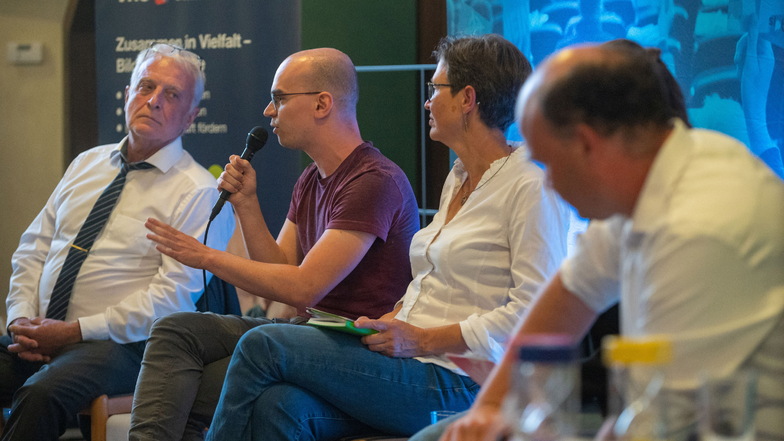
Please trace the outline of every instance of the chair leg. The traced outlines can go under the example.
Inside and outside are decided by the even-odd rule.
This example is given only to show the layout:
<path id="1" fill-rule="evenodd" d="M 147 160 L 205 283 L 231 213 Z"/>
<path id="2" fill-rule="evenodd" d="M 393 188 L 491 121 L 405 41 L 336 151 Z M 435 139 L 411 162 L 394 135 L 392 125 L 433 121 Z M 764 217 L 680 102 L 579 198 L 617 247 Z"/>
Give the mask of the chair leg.
<path id="1" fill-rule="evenodd" d="M 133 395 L 123 395 L 110 398 L 106 395 L 101 395 L 93 400 L 89 408 L 83 410 L 79 413 L 90 417 L 91 441 L 107 441 L 107 421 L 110 416 L 118 414 L 126 414 L 131 413 L 133 400 Z"/>
<path id="2" fill-rule="evenodd" d="M 108 418 L 108 395 L 102 395 L 93 400 L 90 409 L 91 441 L 106 441 L 106 422 Z"/>

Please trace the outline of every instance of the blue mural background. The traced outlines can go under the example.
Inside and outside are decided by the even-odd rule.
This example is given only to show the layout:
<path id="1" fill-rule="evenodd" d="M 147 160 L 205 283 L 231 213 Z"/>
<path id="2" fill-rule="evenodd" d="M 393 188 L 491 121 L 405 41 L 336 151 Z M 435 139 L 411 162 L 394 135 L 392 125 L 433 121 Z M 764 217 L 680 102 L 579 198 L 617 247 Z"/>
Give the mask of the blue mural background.
<path id="1" fill-rule="evenodd" d="M 784 178 L 782 154 L 784 147 L 784 0 L 590 0 L 572 1 L 550 0 L 448 0 L 448 31 L 449 35 L 469 35 L 493 32 L 503 35 L 518 46 L 535 66 L 554 51 L 572 44 L 606 41 L 617 38 L 627 38 L 649 47 L 658 47 L 662 52 L 662 58 L 678 80 L 686 97 L 690 120 L 695 126 L 721 131 L 742 141 L 780 176 Z M 508 136 L 512 139 L 521 139 L 516 127 L 511 127 Z"/>

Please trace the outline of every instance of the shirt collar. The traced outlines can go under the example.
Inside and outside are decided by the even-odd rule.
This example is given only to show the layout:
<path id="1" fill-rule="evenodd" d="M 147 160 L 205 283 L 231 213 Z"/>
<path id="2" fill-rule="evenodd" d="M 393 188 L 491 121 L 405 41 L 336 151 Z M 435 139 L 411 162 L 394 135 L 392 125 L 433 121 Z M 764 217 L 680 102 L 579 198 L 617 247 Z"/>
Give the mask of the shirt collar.
<path id="1" fill-rule="evenodd" d="M 680 119 L 674 119 L 674 128 L 657 154 L 647 176 L 631 218 L 634 231 L 642 232 L 654 228 L 662 219 L 663 213 L 666 213 L 672 194 L 675 190 L 678 181 L 683 174 L 692 152 L 689 136 L 689 130 Z"/>
<path id="2" fill-rule="evenodd" d="M 164 173 L 168 172 L 181 157 L 184 152 L 182 145 L 181 137 L 179 137 L 159 150 L 144 161 L 154 166 Z M 127 147 L 128 138 L 126 135 L 117 145 L 115 149 L 111 152 L 110 161 L 119 168 L 121 160 L 121 156 L 125 154 Z"/>

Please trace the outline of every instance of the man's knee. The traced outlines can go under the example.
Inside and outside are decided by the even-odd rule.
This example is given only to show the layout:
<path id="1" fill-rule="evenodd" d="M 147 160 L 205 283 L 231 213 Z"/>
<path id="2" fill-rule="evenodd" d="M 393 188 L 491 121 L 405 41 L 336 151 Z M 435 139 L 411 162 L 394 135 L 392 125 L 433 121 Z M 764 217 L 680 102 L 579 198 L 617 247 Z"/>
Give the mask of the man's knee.
<path id="1" fill-rule="evenodd" d="M 215 323 L 211 323 L 216 320 L 218 316 L 211 314 L 207 314 L 196 312 L 176 312 L 160 318 L 153 323 L 150 333 L 148 344 L 156 345 L 167 342 L 180 346 L 189 342 L 192 344 L 200 344 L 200 340 L 206 335 L 210 333 L 210 329 L 215 329 Z"/>
<path id="2" fill-rule="evenodd" d="M 30 409 L 48 409 L 53 405 L 59 407 L 65 406 L 71 407 L 62 402 L 64 397 L 61 390 L 62 384 L 58 384 L 55 380 L 47 378 L 39 378 L 33 377 L 17 390 L 14 399 L 15 405 Z"/>
<path id="3" fill-rule="evenodd" d="M 151 330 L 151 335 L 158 333 L 178 333 L 187 328 L 195 322 L 201 321 L 200 320 L 201 313 L 193 312 L 176 312 L 157 319 L 153 324 Z"/>
<path id="4" fill-rule="evenodd" d="M 15 396 L 15 399 L 38 402 L 45 402 L 47 398 L 54 395 L 53 387 L 45 382 L 28 381 L 26 384 L 19 388 Z"/>

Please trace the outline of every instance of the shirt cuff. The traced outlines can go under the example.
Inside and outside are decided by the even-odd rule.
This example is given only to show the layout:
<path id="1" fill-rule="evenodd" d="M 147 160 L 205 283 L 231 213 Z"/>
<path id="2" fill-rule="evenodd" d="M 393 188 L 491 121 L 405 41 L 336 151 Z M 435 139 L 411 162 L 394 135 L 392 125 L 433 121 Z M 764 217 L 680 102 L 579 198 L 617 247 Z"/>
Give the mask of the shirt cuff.
<path id="1" fill-rule="evenodd" d="M 26 318 L 30 319 L 38 316 L 37 312 L 29 308 L 22 306 L 13 306 L 7 311 L 6 316 L 6 332 L 9 325 L 15 320 L 21 318 Z"/>
<path id="2" fill-rule="evenodd" d="M 581 281 L 590 280 L 591 274 L 585 274 L 583 278 L 580 275 L 580 266 L 575 263 L 574 259 L 566 258 L 559 269 L 559 273 L 563 286 L 571 293 L 582 301 L 590 309 L 596 312 L 600 312 L 605 310 L 609 307 L 596 298 L 582 294 L 586 292 L 581 285 Z"/>
<path id="3" fill-rule="evenodd" d="M 482 352 L 477 349 L 481 349 L 481 345 L 480 345 L 466 320 L 461 320 L 459 324 L 462 336 L 468 348 L 469 352 L 477 354 L 477 355 Z"/>
<path id="4" fill-rule="evenodd" d="M 476 329 L 477 325 L 472 326 L 470 322 L 474 314 L 467 319 L 459 322 L 460 327 L 463 338 L 468 348 L 469 353 L 476 357 L 486 359 L 498 363 L 503 356 L 504 351 L 504 347 L 494 340 L 489 334 L 486 329 L 482 328 Z M 477 335 L 478 332 L 482 335 Z"/>
<path id="5" fill-rule="evenodd" d="M 109 340 L 109 328 L 104 314 L 97 314 L 92 316 L 84 317 L 78 319 L 81 330 L 82 340 Z"/>

